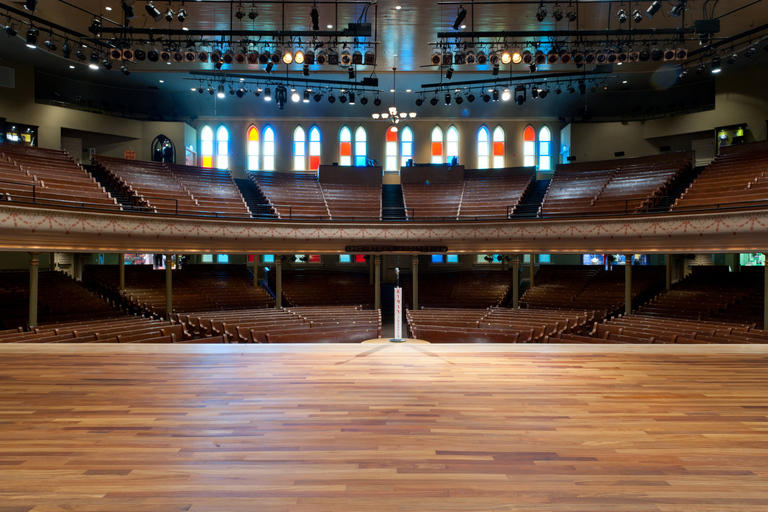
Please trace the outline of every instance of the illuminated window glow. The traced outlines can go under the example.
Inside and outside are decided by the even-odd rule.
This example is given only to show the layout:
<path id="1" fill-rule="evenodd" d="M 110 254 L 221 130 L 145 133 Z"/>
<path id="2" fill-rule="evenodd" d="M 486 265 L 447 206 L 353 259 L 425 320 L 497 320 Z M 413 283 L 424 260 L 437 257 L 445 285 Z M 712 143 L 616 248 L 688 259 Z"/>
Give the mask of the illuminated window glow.
<path id="1" fill-rule="evenodd" d="M 247 170 L 251 171 L 255 171 L 259 170 L 259 146 L 260 142 L 258 129 L 254 126 L 252 126 L 248 129 L 247 138 Z"/>

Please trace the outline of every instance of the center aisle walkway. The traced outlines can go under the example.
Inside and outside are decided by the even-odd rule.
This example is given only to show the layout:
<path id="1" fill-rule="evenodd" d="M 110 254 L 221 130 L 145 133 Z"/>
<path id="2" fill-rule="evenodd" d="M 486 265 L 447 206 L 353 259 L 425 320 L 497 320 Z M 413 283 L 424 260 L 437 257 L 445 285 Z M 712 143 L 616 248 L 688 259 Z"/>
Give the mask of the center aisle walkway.
<path id="1" fill-rule="evenodd" d="M 486 511 L 492 510 L 666 512 L 763 511 L 768 509 L 768 347 L 753 345 L 564 346 L 560 345 L 434 345 L 389 343 L 374 345 L 5 345 L 0 348 L 0 506 L 2 511 L 276 511 Z"/>

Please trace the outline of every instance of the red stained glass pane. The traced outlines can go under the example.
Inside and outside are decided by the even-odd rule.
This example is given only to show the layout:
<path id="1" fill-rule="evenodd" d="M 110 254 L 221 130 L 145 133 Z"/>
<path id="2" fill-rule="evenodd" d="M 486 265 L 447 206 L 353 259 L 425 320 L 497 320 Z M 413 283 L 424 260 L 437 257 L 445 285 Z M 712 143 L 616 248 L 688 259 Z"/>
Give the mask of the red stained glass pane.
<path id="1" fill-rule="evenodd" d="M 366 262 L 365 257 L 365 255 L 359 254 L 358 254 L 354 256 L 354 262 L 357 263 L 364 263 Z"/>
<path id="2" fill-rule="evenodd" d="M 386 141 L 389 142 L 396 142 L 397 140 L 397 132 L 390 128 L 387 132 L 386 137 Z"/>
<path id="3" fill-rule="evenodd" d="M 535 133 L 534 129 L 530 126 L 527 126 L 524 132 L 524 141 L 535 141 Z"/>
<path id="4" fill-rule="evenodd" d="M 212 168 L 213 166 L 213 160 L 212 156 L 203 156 L 202 159 L 202 166 L 206 168 Z"/>
<path id="5" fill-rule="evenodd" d="M 321 263 L 321 256 L 319 255 L 310 255 L 309 258 L 309 263 Z"/>
<path id="6" fill-rule="evenodd" d="M 340 155 L 343 156 L 351 156 L 351 142 L 341 142 L 340 147 Z"/>
<path id="7" fill-rule="evenodd" d="M 320 156 L 310 156 L 310 170 L 317 170 L 319 166 L 320 160 Z"/>
<path id="8" fill-rule="evenodd" d="M 253 263 L 254 261 L 254 255 L 250 254 L 249 256 L 248 254 L 248 259 L 246 260 L 250 263 Z"/>
<path id="9" fill-rule="evenodd" d="M 443 152 L 443 143 L 441 142 L 432 142 L 432 156 L 442 156 Z"/>
<path id="10" fill-rule="evenodd" d="M 494 142 L 493 145 L 493 155 L 496 156 L 504 156 L 504 143 L 502 142 Z"/>

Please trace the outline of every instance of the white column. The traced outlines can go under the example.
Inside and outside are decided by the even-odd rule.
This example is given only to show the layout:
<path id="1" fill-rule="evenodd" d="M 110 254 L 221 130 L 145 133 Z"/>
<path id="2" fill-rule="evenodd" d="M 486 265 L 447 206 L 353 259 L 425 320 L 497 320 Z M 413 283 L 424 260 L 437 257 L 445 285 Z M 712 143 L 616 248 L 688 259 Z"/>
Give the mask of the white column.
<path id="1" fill-rule="evenodd" d="M 418 279 L 419 267 L 418 256 L 413 256 L 412 263 L 412 277 L 413 287 L 412 310 L 418 310 L 418 298 L 419 294 L 418 287 Z"/>
<path id="2" fill-rule="evenodd" d="M 625 257 L 625 315 L 631 315 L 632 307 L 632 264 L 631 266 L 632 258 L 632 254 L 626 254 Z"/>
<path id="3" fill-rule="evenodd" d="M 275 255 L 275 302 L 275 308 L 282 308 L 282 255 Z"/>
<path id="4" fill-rule="evenodd" d="M 166 319 L 170 320 L 173 309 L 172 306 L 172 254 L 166 254 L 166 265 L 165 269 L 166 275 Z"/>
<path id="5" fill-rule="evenodd" d="M 30 330 L 38 325 L 38 311 L 37 307 L 38 299 L 39 259 L 39 252 L 30 252 L 30 279 L 28 323 Z"/>
<path id="6" fill-rule="evenodd" d="M 513 291 L 513 301 L 512 305 L 515 310 L 519 307 L 519 286 L 520 264 L 520 257 L 517 255 L 512 255 L 512 269 L 513 277 L 512 281 Z"/>

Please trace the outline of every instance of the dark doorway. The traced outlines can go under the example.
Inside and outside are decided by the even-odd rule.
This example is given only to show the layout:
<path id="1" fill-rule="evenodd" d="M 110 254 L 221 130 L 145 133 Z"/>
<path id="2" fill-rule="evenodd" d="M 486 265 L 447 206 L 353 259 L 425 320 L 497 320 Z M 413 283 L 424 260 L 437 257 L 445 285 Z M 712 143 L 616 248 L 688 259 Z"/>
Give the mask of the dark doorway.
<path id="1" fill-rule="evenodd" d="M 154 140 L 152 144 L 152 160 L 156 162 L 167 163 L 175 163 L 175 147 L 173 143 L 169 138 L 162 134 L 159 134 Z"/>

